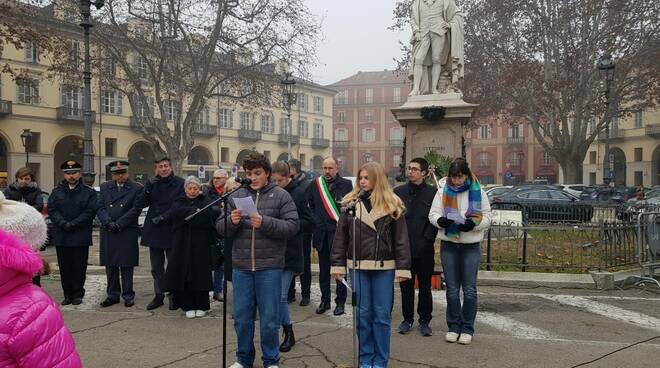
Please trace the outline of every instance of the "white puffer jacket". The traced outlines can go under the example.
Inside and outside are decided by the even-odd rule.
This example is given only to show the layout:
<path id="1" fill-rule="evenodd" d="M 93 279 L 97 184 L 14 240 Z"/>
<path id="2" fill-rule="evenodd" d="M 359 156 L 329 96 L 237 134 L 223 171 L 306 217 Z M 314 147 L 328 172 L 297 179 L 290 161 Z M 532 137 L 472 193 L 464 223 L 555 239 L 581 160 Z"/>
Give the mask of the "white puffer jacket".
<path id="1" fill-rule="evenodd" d="M 442 197 L 446 181 L 446 177 L 439 181 L 439 188 L 433 201 L 431 209 L 429 213 L 429 222 L 440 229 L 438 236 L 441 240 L 464 244 L 470 244 L 480 242 L 483 240 L 485 232 L 490 226 L 492 219 L 491 210 L 488 198 L 484 191 L 481 189 L 482 221 L 472 231 L 466 232 L 460 232 L 459 238 L 450 239 L 445 234 L 445 229 L 438 226 L 437 221 L 439 218 L 445 216 L 442 204 Z M 463 219 L 468 208 L 468 198 L 469 190 L 458 194 L 458 212 Z"/>

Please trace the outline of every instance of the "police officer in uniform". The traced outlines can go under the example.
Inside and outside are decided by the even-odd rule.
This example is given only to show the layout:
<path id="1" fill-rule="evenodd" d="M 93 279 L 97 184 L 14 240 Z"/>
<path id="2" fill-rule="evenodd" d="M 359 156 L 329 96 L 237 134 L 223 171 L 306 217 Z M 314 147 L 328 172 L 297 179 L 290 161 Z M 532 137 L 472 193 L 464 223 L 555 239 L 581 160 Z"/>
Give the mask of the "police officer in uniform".
<path id="1" fill-rule="evenodd" d="M 138 197 L 143 194 L 143 186 L 129 179 L 129 161 L 120 160 L 109 163 L 112 180 L 106 182 L 101 185 L 98 203 L 98 217 L 102 226 L 100 236 L 100 264 L 106 268 L 107 282 L 107 296 L 100 306 L 107 307 L 119 303 L 121 295 L 127 308 L 134 305 L 133 275 L 134 267 L 138 266 L 139 253 L 138 248 L 138 219 L 141 209 L 136 206 Z"/>
<path id="2" fill-rule="evenodd" d="M 54 226 L 51 243 L 56 247 L 57 259 L 60 272 L 64 298 L 61 304 L 66 305 L 70 304 L 77 305 L 81 304 L 85 293 L 84 285 L 86 276 L 89 248 L 92 244 L 92 228 L 96 210 L 97 197 L 94 189 L 82 183 L 81 178 L 81 165 L 73 160 L 68 160 L 60 166 L 63 173 L 63 180 L 52 192 L 48 202 L 48 215 Z"/>

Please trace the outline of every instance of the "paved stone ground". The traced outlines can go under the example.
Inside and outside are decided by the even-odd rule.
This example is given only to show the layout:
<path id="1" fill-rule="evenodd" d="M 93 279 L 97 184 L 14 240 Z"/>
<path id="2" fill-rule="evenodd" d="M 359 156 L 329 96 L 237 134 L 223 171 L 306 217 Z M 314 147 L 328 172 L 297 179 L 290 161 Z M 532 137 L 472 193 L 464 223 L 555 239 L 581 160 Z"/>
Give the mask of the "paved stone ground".
<path id="1" fill-rule="evenodd" d="M 422 337 L 416 330 L 405 336 L 397 334 L 395 330 L 401 320 L 400 295 L 396 287 L 391 350 L 391 367 L 573 367 L 603 357 L 582 367 L 653 367 L 660 356 L 660 291 L 656 288 L 620 290 L 601 292 L 588 289 L 560 289 L 542 287 L 480 286 L 476 337 L 470 346 L 444 343 L 443 339 L 446 328 L 444 321 L 445 301 L 443 291 L 434 291 L 434 337 Z M 180 311 L 168 311 L 164 307 L 150 313 L 144 309 L 151 298 L 152 283 L 147 264 L 137 268 L 135 286 L 137 294 L 135 307 L 126 308 L 121 304 L 101 309 L 97 304 L 104 298 L 105 277 L 101 268 L 91 266 L 86 286 L 87 294 L 83 305 L 62 307 L 66 323 L 73 333 L 85 367 L 222 367 L 222 304 L 214 301 L 209 317 L 191 320 L 185 319 Z M 315 304 L 321 300 L 318 285 L 313 284 L 313 304 L 305 308 L 290 303 L 297 343 L 291 352 L 282 355 L 282 366 L 323 368 L 352 365 L 351 310 L 345 316 L 335 317 L 328 313 L 319 316 L 314 313 Z M 43 279 L 44 288 L 57 300 L 62 298 L 58 275 Z M 228 365 L 232 364 L 236 346 L 232 320 L 228 317 Z M 54 262 L 54 249 L 48 249 L 43 255 Z M 93 263 L 98 261 L 96 248 L 92 248 L 90 259 Z M 148 261 L 148 255 L 143 248 L 140 259 Z M 258 342 L 256 367 L 260 367 Z"/>

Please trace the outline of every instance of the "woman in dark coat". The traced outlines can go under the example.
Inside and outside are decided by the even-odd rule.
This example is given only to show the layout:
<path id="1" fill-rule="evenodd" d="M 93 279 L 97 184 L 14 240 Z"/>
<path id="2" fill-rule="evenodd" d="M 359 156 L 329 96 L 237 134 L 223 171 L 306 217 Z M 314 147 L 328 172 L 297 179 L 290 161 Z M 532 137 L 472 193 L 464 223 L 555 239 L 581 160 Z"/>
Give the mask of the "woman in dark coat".
<path id="1" fill-rule="evenodd" d="M 41 213 L 44 205 L 43 201 L 42 192 L 35 180 L 34 172 L 29 168 L 25 167 L 18 170 L 15 175 L 16 181 L 4 190 L 4 196 L 8 199 L 20 202 L 24 202 L 31 206 Z"/>
<path id="2" fill-rule="evenodd" d="M 174 233 L 171 260 L 165 272 L 165 283 L 166 291 L 173 292 L 178 304 L 186 313 L 186 318 L 203 317 L 210 308 L 209 299 L 209 292 L 212 288 L 212 248 L 216 241 L 216 232 L 214 226 L 214 213 L 209 209 L 201 212 L 186 222 L 185 217 L 196 212 L 210 202 L 201 192 L 201 183 L 195 176 L 189 176 L 184 183 L 185 193 L 185 198 L 176 199 L 171 212 Z"/>

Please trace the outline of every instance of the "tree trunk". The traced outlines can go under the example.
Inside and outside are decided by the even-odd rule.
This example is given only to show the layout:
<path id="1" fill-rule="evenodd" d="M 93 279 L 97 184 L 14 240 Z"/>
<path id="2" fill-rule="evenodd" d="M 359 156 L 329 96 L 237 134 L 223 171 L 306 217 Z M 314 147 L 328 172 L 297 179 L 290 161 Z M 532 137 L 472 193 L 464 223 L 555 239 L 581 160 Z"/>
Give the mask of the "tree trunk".
<path id="1" fill-rule="evenodd" d="M 566 162 L 560 163 L 564 178 L 564 183 L 571 184 L 579 184 L 583 182 L 582 169 L 582 163 L 575 159 L 568 159 Z"/>

